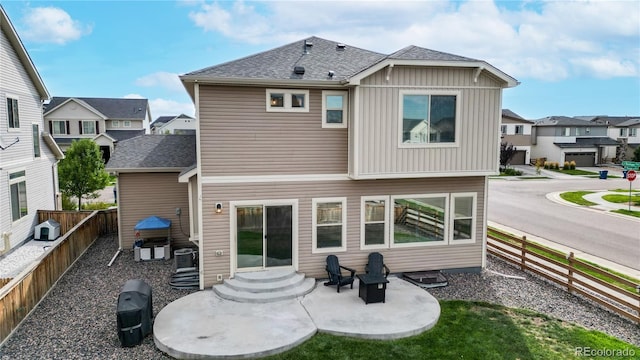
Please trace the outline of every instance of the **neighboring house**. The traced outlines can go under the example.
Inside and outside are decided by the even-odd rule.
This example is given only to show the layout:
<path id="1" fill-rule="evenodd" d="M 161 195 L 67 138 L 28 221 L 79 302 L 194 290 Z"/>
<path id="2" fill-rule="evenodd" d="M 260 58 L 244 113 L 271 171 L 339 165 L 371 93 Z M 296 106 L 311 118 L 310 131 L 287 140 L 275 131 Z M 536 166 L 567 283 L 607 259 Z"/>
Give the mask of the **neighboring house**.
<path id="1" fill-rule="evenodd" d="M 65 151 L 71 144 L 73 140 L 84 138 L 93 139 L 100 147 L 106 163 L 109 159 L 117 142 L 144 134 L 151 117 L 147 99 L 109 98 L 61 97 L 53 97 L 49 103 L 45 105 L 44 116 L 48 131 L 52 134 L 59 146 Z"/>
<path id="2" fill-rule="evenodd" d="M 618 142 L 607 136 L 607 125 L 601 124 L 578 118 L 559 116 L 550 116 L 536 121 L 532 130 L 532 142 L 533 146 L 532 153 L 533 158 L 544 158 L 548 161 L 557 162 L 562 166 L 565 161 L 575 161 L 577 166 L 586 167 L 602 164 L 612 161 L 616 155 L 616 149 Z"/>
<path id="3" fill-rule="evenodd" d="M 196 129 L 196 121 L 194 118 L 184 114 L 181 114 L 177 116 L 162 116 L 157 118 L 150 126 L 151 134 L 190 134 L 195 135 Z"/>
<path id="4" fill-rule="evenodd" d="M 65 156 L 47 132 L 42 115 L 42 102 L 50 97 L 42 80 L 2 6 L 0 6 L 0 57 L 1 61 L 0 72 L 0 255 L 22 243 L 33 235 L 33 229 L 37 221 L 37 210 L 55 210 L 58 202 L 57 195 L 57 162 Z"/>
<path id="5" fill-rule="evenodd" d="M 531 132 L 533 121 L 526 120 L 509 109 L 502 109 L 501 136 L 501 141 L 514 146 L 516 150 L 516 152 L 509 164 L 512 165 L 521 165 L 530 163 L 531 155 Z"/>
<path id="6" fill-rule="evenodd" d="M 195 135 L 144 135 L 119 142 L 116 150 L 106 166 L 107 170 L 118 175 L 117 188 L 118 199 L 127 199 L 122 203 L 118 201 L 118 216 L 120 244 L 130 250 L 135 239 L 134 227 L 138 221 L 153 215 L 172 220 L 171 234 L 173 247 L 182 247 L 193 245 L 189 241 L 190 225 L 189 190 L 188 185 L 177 181 L 181 171 L 196 163 Z M 180 209 L 178 215 L 176 209 Z"/>
<path id="7" fill-rule="evenodd" d="M 161 178 L 152 175 L 164 165 L 140 175 L 139 185 L 128 191 L 123 171 L 109 162 L 109 170 L 119 173 L 119 194 L 122 248 L 131 248 L 133 241 L 126 228 L 149 213 L 151 207 L 171 212 L 175 199 L 157 206 L 158 188 L 184 183 L 183 196 L 189 203 L 190 225 L 182 228 L 198 246 L 201 288 L 206 288 L 238 272 L 276 268 L 292 268 L 313 277 L 325 277 L 326 256 L 335 253 L 343 264 L 363 271 L 369 252 L 380 251 L 393 272 L 417 270 L 478 271 L 485 265 L 486 212 L 488 176 L 498 173 L 502 89 L 518 85 L 515 79 L 483 61 L 411 46 L 387 55 L 313 37 L 244 58 L 185 74 L 180 77 L 195 104 L 197 117 L 196 151 L 197 162 L 176 175 L 177 169 Z M 123 209 L 138 207 L 137 212 L 125 213 Z"/>
<path id="8" fill-rule="evenodd" d="M 640 117 L 623 117 L 601 116 L 596 116 L 589 120 L 599 124 L 604 124 L 608 126 L 607 133 L 609 137 L 618 141 L 619 145 L 618 145 L 615 158 L 617 162 L 633 159 L 633 153 L 640 144 L 640 134 L 639 130 L 640 126 Z"/>

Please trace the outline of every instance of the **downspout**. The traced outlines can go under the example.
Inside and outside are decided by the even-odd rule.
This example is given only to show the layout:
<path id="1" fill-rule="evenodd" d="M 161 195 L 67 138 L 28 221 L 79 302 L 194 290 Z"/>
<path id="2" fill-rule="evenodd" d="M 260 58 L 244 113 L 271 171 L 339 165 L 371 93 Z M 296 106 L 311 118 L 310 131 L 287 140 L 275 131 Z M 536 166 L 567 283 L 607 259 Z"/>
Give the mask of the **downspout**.
<path id="1" fill-rule="evenodd" d="M 61 194 L 59 192 L 59 184 L 56 183 L 57 175 L 56 177 L 58 162 L 59 164 L 60 160 L 56 160 L 52 165 L 52 181 L 53 185 L 54 209 L 57 210 L 62 210 Z"/>

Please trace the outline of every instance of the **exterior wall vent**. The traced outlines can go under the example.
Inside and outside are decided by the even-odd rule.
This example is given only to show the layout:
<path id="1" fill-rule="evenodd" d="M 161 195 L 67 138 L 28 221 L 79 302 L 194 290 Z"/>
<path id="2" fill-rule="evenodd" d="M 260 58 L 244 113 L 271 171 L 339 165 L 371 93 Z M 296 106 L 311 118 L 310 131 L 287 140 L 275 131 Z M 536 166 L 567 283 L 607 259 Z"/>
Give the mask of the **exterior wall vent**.
<path id="1" fill-rule="evenodd" d="M 299 75 L 303 75 L 305 72 L 305 68 L 302 66 L 295 66 L 294 69 L 294 73 Z"/>
<path id="2" fill-rule="evenodd" d="M 344 50 L 346 47 L 346 45 L 342 43 L 338 43 L 336 46 L 336 49 L 340 51 Z"/>

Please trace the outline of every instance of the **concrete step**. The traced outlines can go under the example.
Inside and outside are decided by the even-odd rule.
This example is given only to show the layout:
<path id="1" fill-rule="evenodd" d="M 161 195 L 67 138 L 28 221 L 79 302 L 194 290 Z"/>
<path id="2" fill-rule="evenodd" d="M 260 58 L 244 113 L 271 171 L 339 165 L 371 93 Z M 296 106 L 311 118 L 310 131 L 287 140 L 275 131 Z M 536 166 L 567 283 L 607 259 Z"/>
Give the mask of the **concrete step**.
<path id="1" fill-rule="evenodd" d="M 265 303 L 297 298 L 305 295 L 311 292 L 315 287 L 316 281 L 312 278 L 305 278 L 301 273 L 303 280 L 294 286 L 278 290 L 279 291 L 269 291 L 272 289 L 264 288 L 258 292 L 254 292 L 242 290 L 238 290 L 228 285 L 226 281 L 220 285 L 215 285 L 213 288 L 214 292 L 219 296 L 224 299 L 240 302 L 251 303 Z"/>
<path id="2" fill-rule="evenodd" d="M 289 277 L 276 281 L 269 281 L 261 282 L 247 281 L 242 278 L 236 278 L 224 280 L 225 285 L 237 291 L 244 291 L 253 293 L 268 292 L 278 292 L 293 288 L 300 285 L 305 280 L 305 275 L 303 274 L 294 272 L 291 277 Z"/>
<path id="3" fill-rule="evenodd" d="M 276 282 L 281 281 L 294 276 L 297 274 L 295 270 L 291 268 L 285 269 L 272 269 L 260 271 L 244 272 L 239 272 L 235 273 L 234 278 L 240 281 L 255 283 Z"/>

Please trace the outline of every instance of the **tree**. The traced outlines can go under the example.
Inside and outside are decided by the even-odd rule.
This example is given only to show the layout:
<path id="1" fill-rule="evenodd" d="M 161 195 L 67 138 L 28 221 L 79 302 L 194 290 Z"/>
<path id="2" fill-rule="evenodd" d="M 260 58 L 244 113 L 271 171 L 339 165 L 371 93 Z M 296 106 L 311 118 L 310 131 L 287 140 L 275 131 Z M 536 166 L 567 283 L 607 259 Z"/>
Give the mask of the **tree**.
<path id="1" fill-rule="evenodd" d="M 67 196 L 75 196 L 78 200 L 78 210 L 82 209 L 81 204 L 83 196 L 94 196 L 96 191 L 103 189 L 109 184 L 109 176 L 104 168 L 104 164 L 100 150 L 97 144 L 89 139 L 74 140 L 67 151 L 64 159 L 60 161 L 58 167 L 60 191 Z"/>
<path id="2" fill-rule="evenodd" d="M 506 142 L 502 142 L 500 145 L 500 165 L 501 169 L 504 169 L 510 162 L 515 155 L 516 153 L 516 148 L 511 144 L 507 144 Z"/>
<path id="3" fill-rule="evenodd" d="M 635 149 L 634 154 L 634 156 L 633 161 L 638 162 L 640 162 L 640 146 L 639 146 Z"/>

